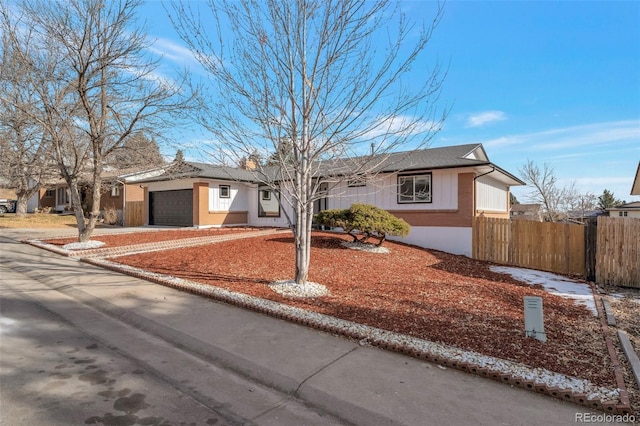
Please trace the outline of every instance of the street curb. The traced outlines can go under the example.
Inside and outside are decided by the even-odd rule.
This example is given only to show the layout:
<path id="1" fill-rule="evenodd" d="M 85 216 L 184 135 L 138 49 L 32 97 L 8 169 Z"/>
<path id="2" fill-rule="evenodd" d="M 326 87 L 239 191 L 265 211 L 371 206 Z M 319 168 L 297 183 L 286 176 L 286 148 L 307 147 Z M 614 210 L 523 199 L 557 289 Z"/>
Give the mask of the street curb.
<path id="1" fill-rule="evenodd" d="M 616 401 L 593 398 L 572 389 L 562 389 L 549 384 L 532 381 L 497 368 L 466 361 L 446 354 L 423 349 L 423 343 L 438 345 L 454 352 L 461 352 L 456 348 L 448 347 L 423 340 L 316 313 L 310 313 L 302 309 L 260 298 L 232 292 L 209 285 L 205 285 L 164 275 L 141 270 L 101 259 L 82 259 L 84 262 L 159 284 L 258 312 L 330 333 L 352 338 L 383 349 L 401 353 L 416 358 L 498 381 L 576 404 L 614 414 L 632 414 L 631 409 L 625 389 L 620 394 L 620 399 Z M 509 361 L 497 359 L 495 365 L 517 365 Z"/>

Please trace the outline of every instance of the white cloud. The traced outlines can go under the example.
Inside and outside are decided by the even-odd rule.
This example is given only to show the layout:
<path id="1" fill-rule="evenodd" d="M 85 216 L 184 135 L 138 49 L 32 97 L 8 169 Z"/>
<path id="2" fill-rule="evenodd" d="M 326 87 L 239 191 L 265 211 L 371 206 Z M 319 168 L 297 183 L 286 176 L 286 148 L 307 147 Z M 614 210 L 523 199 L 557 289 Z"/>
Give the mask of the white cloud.
<path id="1" fill-rule="evenodd" d="M 176 62 L 182 64 L 194 64 L 198 63 L 197 59 L 191 50 L 186 47 L 168 39 L 163 38 L 159 38 L 148 48 L 151 52 L 173 62 Z"/>
<path id="2" fill-rule="evenodd" d="M 372 124 L 370 130 L 361 135 L 361 139 L 372 139 L 394 135 L 398 137 L 405 137 L 423 134 L 434 131 L 435 123 L 432 121 L 418 121 L 413 117 L 405 115 L 391 115 L 386 117 L 381 117 Z"/>
<path id="3" fill-rule="evenodd" d="M 618 144 L 622 142 L 637 143 L 640 138 L 640 120 L 627 120 L 623 121 L 606 122 L 574 126 L 547 130 L 543 131 L 503 136 L 482 142 L 486 147 L 495 147 L 523 145 L 532 151 L 558 151 L 572 148 L 579 149 L 596 146 L 611 147 L 612 142 Z"/>
<path id="4" fill-rule="evenodd" d="M 479 127 L 491 123 L 506 120 L 506 114 L 501 111 L 485 111 L 479 113 L 471 114 L 467 120 L 466 127 Z"/>

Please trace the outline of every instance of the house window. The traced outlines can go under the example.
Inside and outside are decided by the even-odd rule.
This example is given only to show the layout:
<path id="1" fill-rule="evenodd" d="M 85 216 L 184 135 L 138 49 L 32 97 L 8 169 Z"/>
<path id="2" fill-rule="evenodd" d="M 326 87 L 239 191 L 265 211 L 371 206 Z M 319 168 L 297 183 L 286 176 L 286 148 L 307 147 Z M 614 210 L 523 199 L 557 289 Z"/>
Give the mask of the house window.
<path id="1" fill-rule="evenodd" d="M 119 197 L 120 195 L 120 189 L 119 185 L 116 185 L 111 188 L 111 196 L 114 197 Z"/>
<path id="2" fill-rule="evenodd" d="M 51 198 L 55 197 L 55 190 L 53 189 L 49 189 L 45 191 L 44 198 Z"/>
<path id="3" fill-rule="evenodd" d="M 219 188 L 219 197 L 222 198 L 230 198 L 230 186 L 228 185 L 220 185 Z"/>
<path id="4" fill-rule="evenodd" d="M 258 217 L 280 217 L 280 205 L 277 193 L 270 188 L 266 187 L 259 187 L 258 190 L 259 197 L 258 198 Z"/>
<path id="5" fill-rule="evenodd" d="M 432 201 L 431 183 L 432 177 L 431 173 L 426 174 L 398 176 L 398 203 L 431 203 Z"/>
<path id="6" fill-rule="evenodd" d="M 628 212 L 624 211 L 625 212 L 621 211 L 619 213 L 620 218 L 621 217 L 626 217 Z"/>
<path id="7" fill-rule="evenodd" d="M 363 176 L 358 178 L 356 178 L 347 180 L 347 186 L 350 187 L 365 187 L 366 185 L 366 181 Z"/>

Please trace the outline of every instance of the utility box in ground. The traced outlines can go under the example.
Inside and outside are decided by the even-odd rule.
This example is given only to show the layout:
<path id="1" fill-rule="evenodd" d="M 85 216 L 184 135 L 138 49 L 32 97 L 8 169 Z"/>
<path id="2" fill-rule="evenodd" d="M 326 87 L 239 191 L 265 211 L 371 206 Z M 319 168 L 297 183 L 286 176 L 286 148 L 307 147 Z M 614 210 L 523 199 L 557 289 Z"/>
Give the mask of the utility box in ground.
<path id="1" fill-rule="evenodd" d="M 543 342 L 547 340 L 545 331 L 544 331 L 543 308 L 542 298 L 534 296 L 524 296 L 524 309 L 525 335 L 528 337 L 533 337 Z"/>

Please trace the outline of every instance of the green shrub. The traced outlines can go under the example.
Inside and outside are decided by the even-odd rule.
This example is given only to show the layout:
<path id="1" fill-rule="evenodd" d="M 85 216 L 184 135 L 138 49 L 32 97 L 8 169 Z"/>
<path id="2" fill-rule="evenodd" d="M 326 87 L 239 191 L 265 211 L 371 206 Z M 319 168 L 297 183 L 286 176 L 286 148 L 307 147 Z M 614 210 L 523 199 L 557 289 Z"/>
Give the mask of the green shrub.
<path id="1" fill-rule="evenodd" d="M 326 226 L 343 228 L 344 232 L 352 236 L 355 242 L 365 243 L 371 236 L 379 239 L 378 246 L 382 245 L 387 236 L 407 236 L 411 228 L 408 223 L 384 210 L 372 205 L 355 203 L 348 209 L 335 209 L 322 211 L 314 216 L 315 223 Z M 363 238 L 358 238 L 358 233 L 362 234 Z"/>

